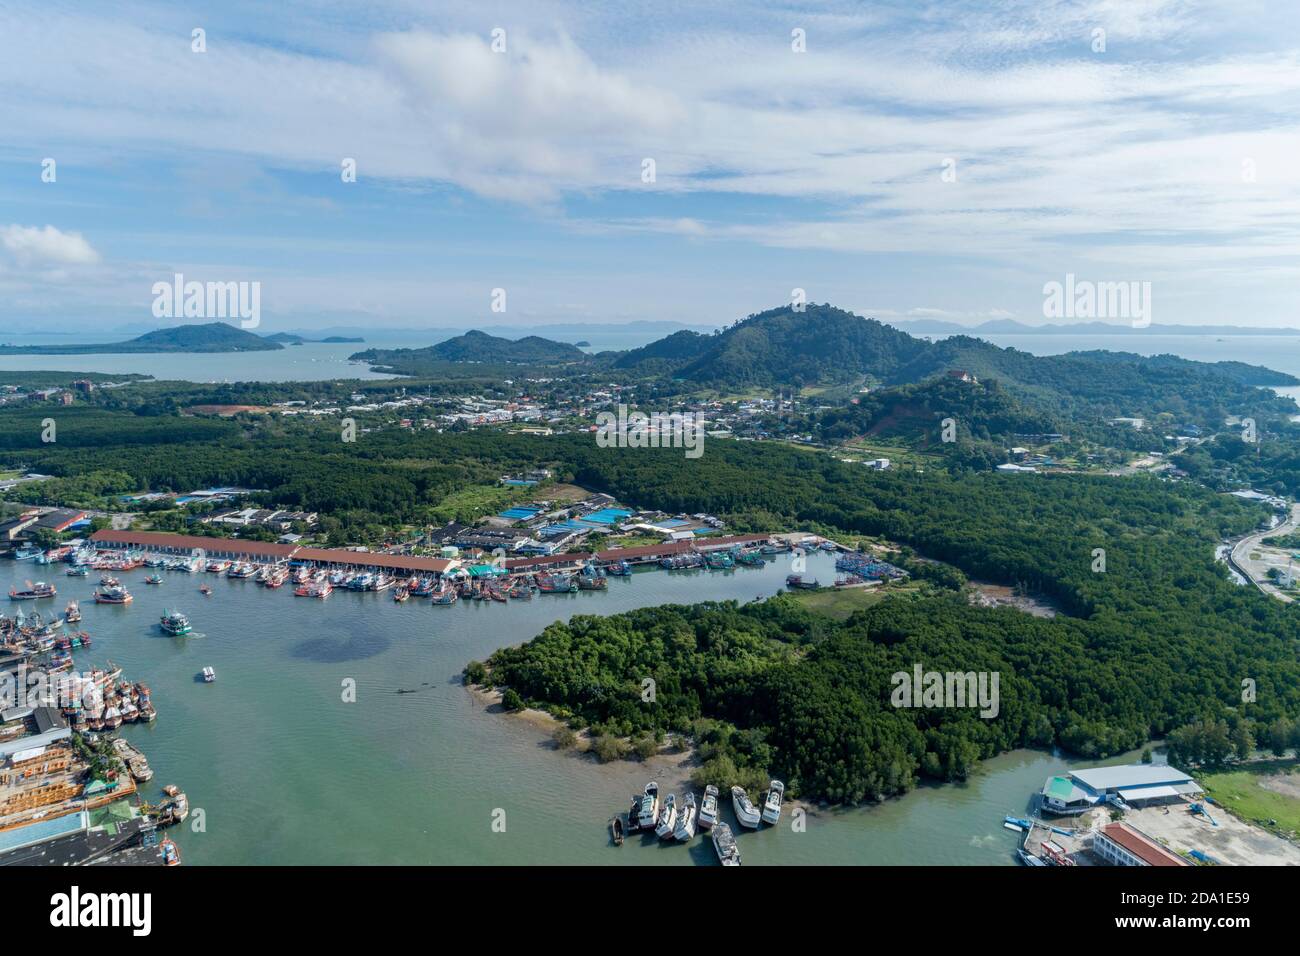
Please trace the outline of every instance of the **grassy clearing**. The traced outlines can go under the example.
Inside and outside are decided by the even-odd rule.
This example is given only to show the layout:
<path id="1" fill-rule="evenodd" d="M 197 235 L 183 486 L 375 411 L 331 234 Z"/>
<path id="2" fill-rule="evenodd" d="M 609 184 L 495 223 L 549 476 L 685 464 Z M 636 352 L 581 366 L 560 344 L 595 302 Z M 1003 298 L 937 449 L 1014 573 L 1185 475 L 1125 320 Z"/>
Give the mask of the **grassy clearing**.
<path id="1" fill-rule="evenodd" d="M 815 591 L 795 591 L 790 593 L 793 598 L 809 610 L 826 616 L 838 621 L 846 620 L 855 612 L 879 602 L 883 597 L 882 589 L 878 587 L 870 588 L 831 588 Z"/>
<path id="2" fill-rule="evenodd" d="M 1300 761 L 1294 759 L 1263 761 L 1225 772 L 1198 776 L 1198 780 L 1213 800 L 1241 819 L 1293 837 L 1300 831 Z"/>

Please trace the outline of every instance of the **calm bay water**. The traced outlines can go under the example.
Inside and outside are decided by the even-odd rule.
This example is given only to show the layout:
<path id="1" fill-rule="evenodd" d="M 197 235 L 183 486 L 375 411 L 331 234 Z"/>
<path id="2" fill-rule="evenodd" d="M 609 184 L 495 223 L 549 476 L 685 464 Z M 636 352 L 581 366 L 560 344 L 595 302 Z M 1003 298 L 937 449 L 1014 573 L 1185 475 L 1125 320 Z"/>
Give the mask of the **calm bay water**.
<path id="1" fill-rule="evenodd" d="M 371 372 L 367 364 L 347 361 L 347 357 L 368 347 L 357 343 L 309 343 L 280 350 L 232 353 L 139 353 L 68 355 L 0 354 L 0 371 L 48 370 L 150 375 L 158 379 L 186 381 L 198 383 L 310 381 L 337 379 L 384 379 L 392 376 Z"/>
<path id="2" fill-rule="evenodd" d="M 610 581 L 609 592 L 537 597 L 504 605 L 463 602 L 443 609 L 418 599 L 397 605 L 390 595 L 337 592 L 322 603 L 247 582 L 166 572 L 163 586 L 146 586 L 143 569 L 122 576 L 136 600 L 124 608 L 90 603 L 96 578 L 67 578 L 63 567 L 0 562 L 0 586 L 44 578 L 60 589 L 56 601 L 22 602 L 24 611 L 54 612 L 78 598 L 95 646 L 76 655 L 79 669 L 113 660 L 128 678 L 149 683 L 160 716 L 153 725 L 126 726 L 121 733 L 145 752 L 156 775 L 142 790 L 153 799 L 163 783 L 177 783 L 206 814 L 206 832 L 176 834 L 188 864 L 715 864 L 711 846 L 699 836 L 689 847 L 632 841 L 620 849 L 608 845 L 606 823 L 651 776 L 675 790 L 681 781 L 668 759 L 607 765 L 551 748 L 546 731 L 490 708 L 459 683 L 464 663 L 529 639 L 551 622 L 580 613 L 614 613 L 636 607 L 717 599 L 748 601 L 777 592 L 790 568 L 786 558 L 760 569 L 670 574 L 657 569 Z M 739 836 L 745 864 L 1012 864 L 1015 840 L 1000 824 L 1005 813 L 1023 813 L 1030 793 L 1069 762 L 1042 753 L 1021 751 L 995 758 L 967 785 L 923 787 L 902 799 L 857 811 L 810 808 L 806 833 L 785 826 Z M 164 607 L 184 609 L 201 636 L 169 639 L 156 626 Z M 808 572 L 824 581 L 834 577 L 831 557 L 812 555 Z M 356 680 L 357 702 L 342 702 L 342 681 Z M 196 678 L 203 666 L 213 665 L 219 678 L 209 686 Z M 492 832 L 493 812 L 505 811 L 506 831 Z M 204 581 L 214 588 L 211 598 L 197 592 Z"/>

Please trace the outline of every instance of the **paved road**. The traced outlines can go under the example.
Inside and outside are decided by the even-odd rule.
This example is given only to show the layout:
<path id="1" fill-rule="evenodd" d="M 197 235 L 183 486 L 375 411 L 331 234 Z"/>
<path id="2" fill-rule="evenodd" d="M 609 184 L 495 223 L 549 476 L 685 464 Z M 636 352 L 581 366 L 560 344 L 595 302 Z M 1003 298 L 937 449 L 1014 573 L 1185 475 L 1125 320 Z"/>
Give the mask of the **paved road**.
<path id="1" fill-rule="evenodd" d="M 1294 602 L 1295 598 L 1283 592 L 1267 579 L 1267 573 L 1270 563 L 1260 560 L 1251 561 L 1250 552 L 1259 548 L 1262 538 L 1290 534 L 1300 525 L 1300 503 L 1292 505 L 1290 513 L 1286 520 L 1274 528 L 1253 533 L 1248 535 L 1232 546 L 1229 556 L 1231 566 L 1257 586 L 1261 591 L 1288 603 Z"/>

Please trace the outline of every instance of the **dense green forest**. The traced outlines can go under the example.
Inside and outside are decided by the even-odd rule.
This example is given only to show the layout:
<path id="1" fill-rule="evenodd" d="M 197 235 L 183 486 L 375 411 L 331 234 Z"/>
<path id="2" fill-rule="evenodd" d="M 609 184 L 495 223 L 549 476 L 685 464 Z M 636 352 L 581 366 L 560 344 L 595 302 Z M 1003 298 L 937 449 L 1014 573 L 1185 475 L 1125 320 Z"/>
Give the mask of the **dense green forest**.
<path id="1" fill-rule="evenodd" d="M 554 625 L 533 642 L 492 657 L 493 679 L 605 731 L 687 730 L 698 717 L 724 720 L 768 744 L 772 771 L 787 775 L 805 794 L 849 801 L 901 792 L 919 775 L 959 779 L 979 759 L 1016 745 L 1055 744 L 1088 757 L 1121 752 L 1201 718 L 1240 714 L 1263 723 L 1300 711 L 1299 627 L 1286 607 L 1229 582 L 1212 551 L 1222 534 L 1250 529 L 1262 517 L 1258 509 L 1187 484 L 1063 476 L 1024 481 L 1015 477 L 861 474 L 821 458 L 784 462 L 764 449 L 765 481 L 748 481 L 748 447 L 687 463 L 664 456 L 589 456 L 578 478 L 618 494 L 627 486 L 671 508 L 716 510 L 784 525 L 805 523 L 891 537 L 978 576 L 1050 594 L 1068 613 L 1052 619 L 973 607 L 950 595 L 885 601 L 837 625 L 780 600 L 755 606 L 647 609 L 612 620 L 586 619 Z M 888 705 L 888 675 L 919 663 L 932 670 L 994 670 L 1001 674 L 1002 712 L 990 722 L 963 710 L 896 710 Z M 656 705 L 640 703 L 640 681 L 649 675 L 657 682 Z M 1241 704 L 1241 679 L 1258 681 L 1258 703 Z M 1106 571 L 1093 571 L 1095 548 L 1106 550 Z M 732 751 L 727 758 L 743 768 L 746 754 Z"/>

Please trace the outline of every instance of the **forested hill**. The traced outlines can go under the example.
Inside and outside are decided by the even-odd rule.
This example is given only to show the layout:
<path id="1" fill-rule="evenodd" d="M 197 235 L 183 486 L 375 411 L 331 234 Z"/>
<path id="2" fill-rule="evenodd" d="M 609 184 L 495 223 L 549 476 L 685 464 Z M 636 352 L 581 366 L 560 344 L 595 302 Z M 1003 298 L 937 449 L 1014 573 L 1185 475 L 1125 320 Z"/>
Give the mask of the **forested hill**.
<path id="1" fill-rule="evenodd" d="M 828 305 L 808 304 L 801 313 L 788 306 L 754 315 L 713 335 L 683 332 L 627 353 L 614 363 L 617 368 L 656 371 L 667 368 L 677 377 L 712 385 L 798 386 L 850 380 L 865 374 L 886 380 L 900 367 L 924 354 L 930 344 L 884 324 Z"/>
<path id="2" fill-rule="evenodd" d="M 585 362 L 588 356 L 576 346 L 535 336 L 529 336 L 516 340 L 491 335 L 474 329 L 463 334 L 429 347 L 418 349 L 371 349 L 350 355 L 350 360 L 371 362 L 404 374 L 419 375 L 432 365 L 444 362 L 543 365 Z"/>
<path id="3" fill-rule="evenodd" d="M 196 353 L 276 350 L 285 347 L 280 343 L 222 322 L 183 325 L 151 331 L 128 341 L 110 343 L 15 346 L 0 346 L 0 354 L 18 353 L 33 354 L 100 354 L 178 352 Z"/>
<path id="4" fill-rule="evenodd" d="M 930 342 L 828 305 L 809 304 L 802 313 L 786 307 L 754 315 L 714 335 L 682 332 L 619 356 L 613 367 L 650 376 L 668 376 L 697 386 L 732 389 L 868 384 L 887 387 L 912 386 L 956 372 L 966 372 L 982 380 L 997 380 L 1021 406 L 1015 417 L 1058 419 L 1056 430 L 1068 430 L 1068 421 L 1096 424 L 1110 418 L 1137 417 L 1153 420 L 1163 414 L 1179 423 L 1218 428 L 1227 415 L 1249 415 L 1261 420 L 1279 420 L 1294 412 L 1293 405 L 1260 386 L 1297 385 L 1300 378 L 1239 362 L 1198 363 L 1169 355 L 1147 357 L 1125 352 L 1091 351 L 1041 357 L 962 335 Z"/>

